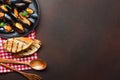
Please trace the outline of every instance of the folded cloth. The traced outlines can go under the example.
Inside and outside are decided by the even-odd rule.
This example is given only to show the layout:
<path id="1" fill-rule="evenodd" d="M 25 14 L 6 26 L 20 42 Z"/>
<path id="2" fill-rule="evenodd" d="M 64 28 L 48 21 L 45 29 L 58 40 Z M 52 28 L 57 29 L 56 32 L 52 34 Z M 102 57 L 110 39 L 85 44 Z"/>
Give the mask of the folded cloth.
<path id="1" fill-rule="evenodd" d="M 2 45 L 5 40 L 4 38 L 0 38 L 0 58 L 6 59 L 19 60 L 17 61 L 30 62 L 32 60 L 37 59 L 37 53 L 36 53 L 29 57 L 21 58 L 15 58 L 15 57 L 10 54 L 12 53 L 9 53 L 4 50 L 3 49 Z M 29 66 L 25 65 L 11 64 L 6 64 L 18 70 L 27 70 L 31 69 Z M 10 70 L 4 67 L 0 66 L 0 73 L 3 73 L 12 72 L 12 70 Z M 36 37 L 36 35 L 35 31 L 31 32 L 27 37 L 33 39 L 37 38 Z"/>

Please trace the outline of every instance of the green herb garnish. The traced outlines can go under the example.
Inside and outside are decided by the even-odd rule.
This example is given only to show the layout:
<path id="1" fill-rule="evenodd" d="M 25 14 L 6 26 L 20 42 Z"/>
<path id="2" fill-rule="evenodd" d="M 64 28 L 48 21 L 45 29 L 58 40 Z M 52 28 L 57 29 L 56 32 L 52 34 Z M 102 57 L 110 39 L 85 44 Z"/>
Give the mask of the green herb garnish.
<path id="1" fill-rule="evenodd" d="M 4 22 L 0 22 L 0 27 L 2 27 L 6 24 Z"/>
<path id="2" fill-rule="evenodd" d="M 23 11 L 21 15 L 24 17 L 28 15 L 28 12 L 24 11 Z"/>
<path id="3" fill-rule="evenodd" d="M 4 5 L 5 7 L 11 9 L 12 9 L 9 5 L 5 4 Z"/>

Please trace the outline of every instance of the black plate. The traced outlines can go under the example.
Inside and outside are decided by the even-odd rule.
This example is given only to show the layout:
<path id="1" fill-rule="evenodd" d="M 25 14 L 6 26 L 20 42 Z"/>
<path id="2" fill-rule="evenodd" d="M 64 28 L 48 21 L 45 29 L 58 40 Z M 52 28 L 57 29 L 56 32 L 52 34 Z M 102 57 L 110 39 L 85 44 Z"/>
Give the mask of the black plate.
<path id="1" fill-rule="evenodd" d="M 28 34 L 34 30 L 34 27 L 35 29 L 39 21 L 40 15 L 40 9 L 38 3 L 38 1 L 36 0 L 32 0 L 32 3 L 28 6 L 31 8 L 35 11 L 34 14 L 30 15 L 33 17 L 29 17 L 32 19 L 30 19 L 33 24 L 28 28 L 25 28 L 25 32 L 23 33 L 19 33 L 16 31 L 15 31 L 11 33 L 6 33 L 0 32 L 0 37 L 5 38 L 19 37 L 28 35 Z"/>

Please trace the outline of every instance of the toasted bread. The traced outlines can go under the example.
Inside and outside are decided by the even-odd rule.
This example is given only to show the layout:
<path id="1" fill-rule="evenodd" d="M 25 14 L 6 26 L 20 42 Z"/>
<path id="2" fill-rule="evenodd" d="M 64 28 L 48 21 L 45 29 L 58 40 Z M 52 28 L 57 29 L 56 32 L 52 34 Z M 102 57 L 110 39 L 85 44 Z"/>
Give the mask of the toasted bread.
<path id="1" fill-rule="evenodd" d="M 32 45 L 27 49 L 20 52 L 16 54 L 13 54 L 13 56 L 18 57 L 24 57 L 29 56 L 33 54 L 37 51 L 39 50 L 37 49 L 39 49 L 41 45 L 41 41 L 40 41 L 36 39 L 34 39 L 34 41 Z"/>
<path id="2" fill-rule="evenodd" d="M 26 37 L 20 37 L 18 38 L 11 38 L 7 40 L 5 40 L 7 41 L 3 43 L 3 49 L 7 50 L 9 52 L 13 53 L 17 53 L 22 51 L 28 48 L 32 45 L 34 41 L 33 40 Z"/>

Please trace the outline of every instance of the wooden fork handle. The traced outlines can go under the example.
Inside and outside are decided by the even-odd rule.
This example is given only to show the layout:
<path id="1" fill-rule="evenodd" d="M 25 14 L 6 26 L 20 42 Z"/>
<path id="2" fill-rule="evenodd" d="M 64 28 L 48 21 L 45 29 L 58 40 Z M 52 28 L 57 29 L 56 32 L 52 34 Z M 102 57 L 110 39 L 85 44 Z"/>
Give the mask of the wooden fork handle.
<path id="1" fill-rule="evenodd" d="M 2 63 L 0 63 L 0 66 L 2 66 L 14 71 L 17 72 L 22 75 L 26 77 L 27 78 L 25 75 L 27 74 L 27 73 L 20 71 L 11 67 L 6 64 Z"/>

